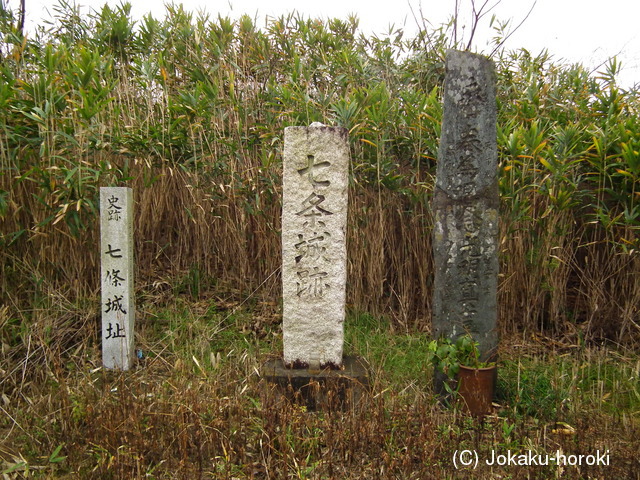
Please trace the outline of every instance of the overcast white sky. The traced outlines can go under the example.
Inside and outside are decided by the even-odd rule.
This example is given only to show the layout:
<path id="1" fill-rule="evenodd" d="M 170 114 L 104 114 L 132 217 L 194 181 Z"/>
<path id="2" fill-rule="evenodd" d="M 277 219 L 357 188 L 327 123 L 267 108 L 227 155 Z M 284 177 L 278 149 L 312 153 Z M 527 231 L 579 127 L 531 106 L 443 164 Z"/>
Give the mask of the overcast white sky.
<path id="1" fill-rule="evenodd" d="M 640 0 L 538 0 L 531 15 L 517 32 L 506 42 L 506 47 L 512 49 L 524 47 L 536 54 L 546 47 L 556 59 L 572 63 L 578 61 L 594 70 L 608 58 L 615 55 L 622 62 L 623 72 L 619 78 L 622 85 L 628 88 L 640 80 Z M 219 13 L 234 18 L 247 14 L 258 19 L 258 25 L 264 25 L 266 16 L 278 16 L 295 10 L 311 17 L 332 17 L 345 18 L 352 13 L 358 15 L 362 32 L 384 34 L 392 23 L 409 34 L 416 30 L 416 25 L 410 6 L 417 13 L 421 10 L 427 20 L 435 26 L 448 20 L 454 10 L 455 0 L 263 0 L 182 0 L 185 8 L 191 11 L 205 10 L 214 16 Z M 492 48 L 485 46 L 492 34 L 487 27 L 492 13 L 502 20 L 512 19 L 514 27 L 523 19 L 535 0 L 502 0 L 481 23 L 486 28 L 476 34 L 474 45 L 480 53 L 489 53 Z M 26 0 L 28 25 L 37 23 L 58 0 Z M 150 11 L 156 19 L 164 17 L 164 2 L 151 0 L 145 2 L 132 0 L 134 17 L 138 18 Z M 121 0 L 76 0 L 77 4 L 97 9 L 105 3 L 118 5 Z M 460 18 L 469 26 L 471 17 L 470 0 L 461 0 Z M 12 8 L 16 8 L 20 0 L 5 0 Z M 489 0 L 488 6 L 494 5 L 498 0 Z M 486 0 L 475 0 L 478 7 Z"/>

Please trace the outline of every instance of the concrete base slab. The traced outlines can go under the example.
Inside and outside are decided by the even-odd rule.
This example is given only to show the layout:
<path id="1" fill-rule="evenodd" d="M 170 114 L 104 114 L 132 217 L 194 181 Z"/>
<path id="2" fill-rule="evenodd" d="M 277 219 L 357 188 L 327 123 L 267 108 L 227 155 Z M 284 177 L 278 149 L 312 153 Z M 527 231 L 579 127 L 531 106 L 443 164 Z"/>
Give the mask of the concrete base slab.
<path id="1" fill-rule="evenodd" d="M 369 368 L 365 361 L 359 357 L 345 356 L 341 370 L 328 368 L 315 370 L 309 368 L 295 369 L 286 367 L 282 358 L 272 359 L 263 364 L 262 375 L 265 380 L 276 385 L 277 389 L 290 400 L 302 404 L 309 410 L 344 408 L 358 404 L 364 396 L 370 385 Z"/>

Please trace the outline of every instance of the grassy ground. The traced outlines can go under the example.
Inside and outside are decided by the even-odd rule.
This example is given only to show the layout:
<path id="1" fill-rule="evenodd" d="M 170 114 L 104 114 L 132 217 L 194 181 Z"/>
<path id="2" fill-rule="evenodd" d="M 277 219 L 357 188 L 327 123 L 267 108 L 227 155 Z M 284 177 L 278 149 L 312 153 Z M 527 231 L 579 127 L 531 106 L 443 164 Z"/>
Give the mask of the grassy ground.
<path id="1" fill-rule="evenodd" d="M 293 14 L 273 19 L 261 27 L 248 17 L 208 19 L 169 5 L 167 19 L 134 22 L 127 4 L 85 16 L 64 1 L 36 38 L 21 37 L 14 15 L 0 14 L 0 367 L 0 474 L 5 478 L 421 478 L 638 478 L 640 299 L 640 93 L 616 86 L 620 65 L 614 59 L 592 76 L 584 67 L 555 64 L 550 53 L 496 51 L 501 213 L 499 310 L 501 332 L 540 332 L 555 339 L 528 336 L 502 338 L 499 407 L 482 424 L 442 405 L 432 396 L 425 354 L 432 296 L 431 203 L 441 125 L 445 52 L 456 45 L 445 26 L 409 38 L 400 30 L 383 35 L 361 36 L 355 16 L 345 21 L 308 19 Z M 312 413 L 285 402 L 259 378 L 262 362 L 282 351 L 277 304 L 279 295 L 282 131 L 287 126 L 315 122 L 347 127 L 350 133 L 349 279 L 348 302 L 377 316 L 351 312 L 347 324 L 347 353 L 361 355 L 371 364 L 373 383 L 369 399 L 350 410 Z M 123 374 L 100 369 L 97 200 L 100 185 L 125 185 L 133 187 L 136 205 L 137 346 L 145 354 L 138 369 Z M 610 451 L 609 466 L 479 466 L 474 472 L 455 470 L 453 453 L 469 450 L 484 458 L 492 451 L 582 454 Z M 216 298 L 210 291 L 258 291 L 266 300 Z"/>
<path id="2" fill-rule="evenodd" d="M 494 413 L 481 422 L 468 417 L 455 408 L 441 406 L 430 391 L 431 372 L 426 363 L 427 334 L 393 331 L 390 323 L 367 314 L 351 312 L 346 323 L 346 351 L 364 357 L 371 365 L 373 386 L 366 400 L 347 410 L 310 412 L 285 400 L 259 377 L 262 362 L 281 351 L 280 320 L 276 306 L 268 303 L 243 304 L 214 298 L 196 302 L 184 295 L 166 303 L 144 297 L 140 302 L 137 345 L 145 354 L 137 369 L 124 373 L 102 371 L 91 302 L 76 309 L 74 322 L 81 322 L 81 334 L 71 346 L 36 326 L 18 328 L 17 323 L 4 315 L 0 324 L 4 351 L 0 428 L 0 467 L 4 478 L 275 478 L 351 479 L 362 478 L 640 478 L 640 466 L 637 455 L 640 448 L 640 356 L 615 349 L 556 344 L 540 338 L 508 338 L 502 340 L 498 398 Z M 574 466 L 548 466 L 488 465 L 493 452 L 504 455 L 528 453 L 576 455 L 607 454 L 608 464 Z M 454 468 L 454 453 L 465 450 L 478 452 L 478 467 Z M 52 317 L 70 315 L 69 308 L 47 311 Z"/>

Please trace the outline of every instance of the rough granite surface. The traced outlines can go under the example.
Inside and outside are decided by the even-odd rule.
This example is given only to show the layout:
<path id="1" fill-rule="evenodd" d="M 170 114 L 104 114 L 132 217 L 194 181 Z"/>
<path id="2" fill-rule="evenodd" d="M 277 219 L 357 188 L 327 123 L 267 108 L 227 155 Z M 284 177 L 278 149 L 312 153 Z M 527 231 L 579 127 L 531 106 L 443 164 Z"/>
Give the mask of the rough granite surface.
<path id="1" fill-rule="evenodd" d="M 346 229 L 348 198 L 348 176 L 349 154 L 346 129 L 315 123 L 308 127 L 286 127 L 285 134 L 283 172 L 282 245 L 283 322 L 284 362 L 287 366 L 308 367 L 340 366 L 342 362 L 344 330 L 346 278 Z"/>

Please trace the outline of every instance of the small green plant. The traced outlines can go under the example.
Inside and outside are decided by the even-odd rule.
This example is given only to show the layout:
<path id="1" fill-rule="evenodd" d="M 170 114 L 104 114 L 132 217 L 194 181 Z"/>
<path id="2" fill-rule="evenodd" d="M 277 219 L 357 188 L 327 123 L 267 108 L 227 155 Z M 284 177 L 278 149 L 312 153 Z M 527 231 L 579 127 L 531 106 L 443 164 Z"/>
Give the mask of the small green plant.
<path id="1" fill-rule="evenodd" d="M 431 361 L 435 368 L 445 374 L 450 378 L 454 378 L 458 373 L 461 365 L 476 368 L 481 368 L 493 366 L 494 362 L 484 362 L 480 361 L 479 343 L 473 339 L 470 335 L 466 334 L 453 341 L 449 338 L 441 338 L 430 341 L 428 349 Z"/>
<path id="2" fill-rule="evenodd" d="M 505 449 L 516 448 L 519 446 L 514 432 L 516 425 L 515 423 L 510 423 L 508 419 L 504 418 L 502 422 L 501 428 L 502 438 L 502 442 L 499 444 Z"/>

